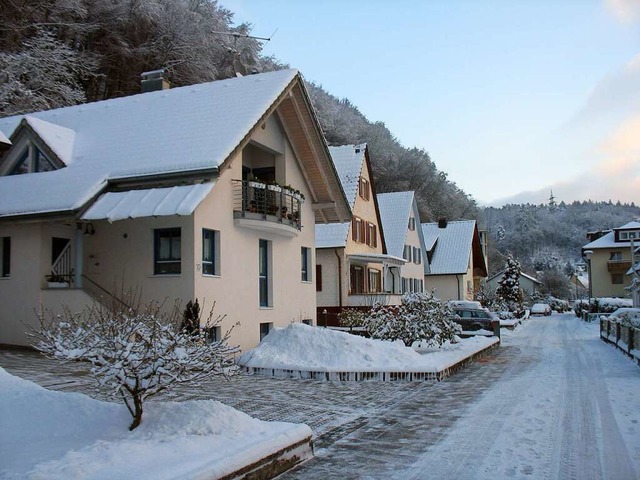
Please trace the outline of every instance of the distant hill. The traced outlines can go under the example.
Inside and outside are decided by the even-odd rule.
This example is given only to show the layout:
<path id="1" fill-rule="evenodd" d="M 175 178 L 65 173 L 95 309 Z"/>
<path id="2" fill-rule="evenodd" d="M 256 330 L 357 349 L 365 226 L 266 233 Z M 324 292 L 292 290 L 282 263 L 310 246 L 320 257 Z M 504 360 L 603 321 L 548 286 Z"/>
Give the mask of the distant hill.
<path id="1" fill-rule="evenodd" d="M 627 204 L 608 202 L 576 201 L 569 204 L 562 203 L 555 205 L 510 204 L 500 208 L 488 207 L 483 210 L 481 216 L 481 227 L 488 229 L 490 242 L 490 268 L 492 272 L 500 270 L 504 262 L 500 255 L 509 252 L 514 254 L 526 269 L 533 271 L 556 269 L 564 270 L 566 266 L 580 260 L 581 247 L 587 243 L 586 232 L 591 231 L 609 229 L 620 226 L 640 217 L 640 207 L 633 203 Z"/>

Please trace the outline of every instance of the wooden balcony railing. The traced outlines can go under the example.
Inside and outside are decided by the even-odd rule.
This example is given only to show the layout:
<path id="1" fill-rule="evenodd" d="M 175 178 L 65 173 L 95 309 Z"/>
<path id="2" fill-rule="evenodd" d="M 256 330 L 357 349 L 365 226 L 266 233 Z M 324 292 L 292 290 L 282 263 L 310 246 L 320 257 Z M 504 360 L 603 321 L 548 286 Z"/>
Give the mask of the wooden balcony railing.
<path id="1" fill-rule="evenodd" d="M 613 273 L 626 273 L 631 267 L 631 262 L 626 260 L 609 260 L 607 263 L 608 272 Z"/>

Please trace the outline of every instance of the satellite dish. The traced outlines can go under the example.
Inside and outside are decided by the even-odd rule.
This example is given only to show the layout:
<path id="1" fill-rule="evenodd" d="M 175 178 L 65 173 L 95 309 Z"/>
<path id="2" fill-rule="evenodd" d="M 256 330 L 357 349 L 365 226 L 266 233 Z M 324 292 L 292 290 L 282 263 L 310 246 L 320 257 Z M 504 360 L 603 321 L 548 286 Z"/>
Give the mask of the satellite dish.
<path id="1" fill-rule="evenodd" d="M 247 72 L 245 66 L 241 63 L 239 59 L 235 59 L 232 64 L 235 74 L 237 77 L 241 77 L 247 75 Z"/>

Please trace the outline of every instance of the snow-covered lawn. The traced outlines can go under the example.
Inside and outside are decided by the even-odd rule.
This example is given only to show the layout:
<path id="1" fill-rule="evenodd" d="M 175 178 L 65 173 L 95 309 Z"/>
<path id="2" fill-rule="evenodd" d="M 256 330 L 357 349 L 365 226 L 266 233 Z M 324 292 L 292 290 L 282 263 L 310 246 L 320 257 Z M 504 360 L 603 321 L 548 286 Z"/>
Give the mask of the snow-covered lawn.
<path id="1" fill-rule="evenodd" d="M 290 370 L 330 372 L 437 372 L 445 369 L 499 341 L 497 338 L 480 336 L 463 340 L 455 344 L 447 343 L 438 349 L 414 345 L 415 349 L 407 347 L 401 342 L 392 342 L 365 338 L 347 333 L 319 327 L 313 327 L 300 323 L 293 323 L 284 328 L 272 330 L 255 349 L 249 351 L 241 356 L 238 363 L 245 367 Z"/>
<path id="2" fill-rule="evenodd" d="M 131 418 L 124 405 L 99 401 L 82 394 L 50 391 L 0 369 L 0 479 L 108 479 L 145 478 L 164 479 L 219 478 L 311 436 L 311 429 L 305 425 L 280 422 L 266 422 L 258 420 L 216 401 L 210 400 L 180 402 L 146 403 L 143 424 L 132 432 L 127 431 Z"/>

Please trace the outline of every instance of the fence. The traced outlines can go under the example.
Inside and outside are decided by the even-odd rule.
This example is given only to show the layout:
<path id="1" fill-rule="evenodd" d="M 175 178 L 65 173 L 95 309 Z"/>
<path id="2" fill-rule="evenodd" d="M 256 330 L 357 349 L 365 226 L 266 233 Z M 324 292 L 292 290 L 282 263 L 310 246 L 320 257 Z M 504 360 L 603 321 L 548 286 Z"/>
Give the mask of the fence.
<path id="1" fill-rule="evenodd" d="M 604 318 L 600 318 L 600 336 L 603 341 L 610 343 L 615 346 L 626 354 L 631 357 L 640 365 L 640 351 L 638 348 L 640 345 L 640 329 L 623 325 L 617 322 Z"/>

